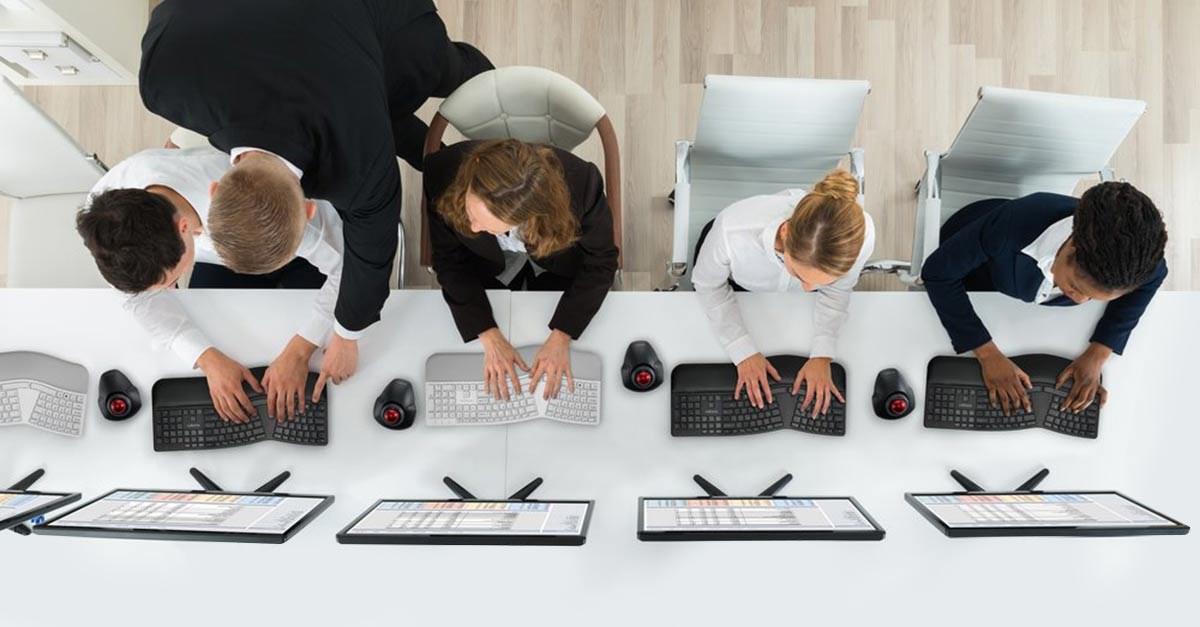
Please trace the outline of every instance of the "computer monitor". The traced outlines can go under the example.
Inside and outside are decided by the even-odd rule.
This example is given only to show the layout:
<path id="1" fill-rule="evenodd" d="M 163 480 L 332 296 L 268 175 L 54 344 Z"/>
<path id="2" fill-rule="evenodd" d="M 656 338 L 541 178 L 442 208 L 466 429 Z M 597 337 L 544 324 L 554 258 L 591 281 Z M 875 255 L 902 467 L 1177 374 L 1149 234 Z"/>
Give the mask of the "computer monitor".
<path id="1" fill-rule="evenodd" d="M 1010 492 L 1006 493 L 970 492 L 931 494 L 906 494 L 905 499 L 921 514 L 948 537 L 1042 536 L 1094 536 L 1177 535 L 1187 534 L 1190 528 L 1115 491 L 1092 492 Z"/>
<path id="2" fill-rule="evenodd" d="M 35 533 L 50 535 L 65 535 L 133 539 L 237 542 L 279 544 L 287 541 L 332 503 L 333 496 L 190 491 L 118 489 L 50 520 L 34 528 Z"/>
<path id="3" fill-rule="evenodd" d="M 73 502 L 78 501 L 82 496 L 78 493 L 58 493 L 0 490 L 0 531 L 11 528 Z"/>
<path id="4" fill-rule="evenodd" d="M 777 496 L 731 497 L 720 496 L 699 498 L 645 497 L 639 501 L 638 539 L 644 541 L 759 540 L 882 540 L 886 532 L 853 497 L 791 497 Z"/>
<path id="5" fill-rule="evenodd" d="M 594 501 L 440 500 L 380 500 L 337 534 L 337 542 L 345 544 L 539 545 L 579 546 L 585 543 Z"/>

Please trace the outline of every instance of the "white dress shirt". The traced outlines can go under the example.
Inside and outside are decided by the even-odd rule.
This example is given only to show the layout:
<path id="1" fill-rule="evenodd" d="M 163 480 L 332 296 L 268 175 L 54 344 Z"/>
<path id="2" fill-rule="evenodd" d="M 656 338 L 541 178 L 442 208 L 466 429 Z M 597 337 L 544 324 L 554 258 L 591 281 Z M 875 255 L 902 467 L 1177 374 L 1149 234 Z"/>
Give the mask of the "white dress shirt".
<path id="1" fill-rule="evenodd" d="M 735 364 L 758 352 L 742 320 L 729 279 L 750 291 L 773 292 L 803 292 L 802 283 L 788 273 L 774 246 L 779 227 L 792 215 L 796 204 L 807 193 L 799 189 L 788 189 L 773 195 L 756 196 L 732 204 L 718 215 L 700 252 L 692 273 L 692 283 L 701 300 L 711 324 L 729 357 Z M 834 357 L 838 333 L 847 316 L 851 294 L 861 272 L 874 247 L 875 231 L 872 219 L 865 212 L 866 230 L 862 248 L 851 270 L 832 284 L 818 287 L 813 319 L 814 334 L 810 357 Z"/>
<path id="2" fill-rule="evenodd" d="M 200 217 L 202 225 L 207 222 L 210 202 L 209 186 L 231 168 L 229 157 L 209 146 L 183 149 L 155 149 L 142 151 L 117 164 L 92 189 L 93 195 L 110 189 L 158 186 L 170 188 L 187 200 Z M 317 346 L 324 345 L 334 324 L 334 312 L 341 276 L 343 243 L 341 218 L 331 204 L 325 201 L 316 201 L 316 213 L 306 226 L 297 255 L 307 260 L 328 277 L 315 298 L 313 313 L 297 333 Z M 172 290 L 153 290 L 130 296 L 125 300 L 125 309 L 131 312 L 159 347 L 169 348 L 193 368 L 198 357 L 214 344 L 190 319 Z M 206 231 L 195 238 L 195 261 L 224 265 Z"/>
<path id="3" fill-rule="evenodd" d="M 1043 232 L 1038 238 L 1022 249 L 1022 253 L 1032 258 L 1042 272 L 1044 279 L 1038 290 L 1034 303 L 1040 304 L 1063 295 L 1062 291 L 1055 285 L 1052 269 L 1057 254 L 1070 236 L 1073 230 L 1073 215 L 1054 223 Z"/>

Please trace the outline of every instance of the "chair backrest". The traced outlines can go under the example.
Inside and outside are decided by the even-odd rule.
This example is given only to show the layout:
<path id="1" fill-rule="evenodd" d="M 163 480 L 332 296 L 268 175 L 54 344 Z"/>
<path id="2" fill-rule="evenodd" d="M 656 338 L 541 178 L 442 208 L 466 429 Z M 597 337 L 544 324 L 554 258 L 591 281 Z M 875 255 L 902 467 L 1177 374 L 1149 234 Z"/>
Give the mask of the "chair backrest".
<path id="1" fill-rule="evenodd" d="M 527 142 L 552 145 L 564 150 L 572 150 L 587 139 L 594 130 L 599 133 L 604 153 L 606 194 L 613 215 L 614 236 L 619 248 L 621 241 L 621 186 L 619 149 L 615 131 L 602 105 L 586 90 L 566 77 L 545 68 L 525 66 L 511 66 L 488 71 L 474 77 L 455 90 L 442 104 L 430 127 L 425 146 L 426 156 L 438 149 L 447 124 L 452 125 L 465 137 L 472 140 L 512 138 Z M 431 265 L 431 248 L 422 210 L 421 266 Z"/>
<path id="2" fill-rule="evenodd" d="M 1108 166 L 1113 155 L 1147 107 L 1145 101 L 1072 95 L 995 87 L 982 87 L 976 104 L 950 148 L 940 157 L 939 184 L 942 201 L 941 223 L 956 211 L 977 200 L 988 198 L 1015 198 L 1036 192 L 1072 193 L 1081 178 L 1095 175 Z"/>
<path id="3" fill-rule="evenodd" d="M 104 167 L 10 82 L 0 78 L 0 156 L 0 194 L 15 198 L 10 205 L 7 282 L 8 287 L 106 287 L 91 257 L 75 230 L 75 214 L 92 187 L 104 173 Z"/>
<path id="4" fill-rule="evenodd" d="M 870 84 L 860 80 L 837 80 L 707 75 L 696 134 L 689 153 L 690 202 L 688 220 L 688 252 L 693 248 L 703 226 L 727 206 L 750 196 L 773 193 L 788 187 L 809 187 L 831 170 L 851 151 L 853 138 Z"/>
<path id="5" fill-rule="evenodd" d="M 981 87 L 977 102 L 949 149 L 939 157 L 930 155 L 928 168 L 937 168 L 935 181 L 939 200 L 934 206 L 937 216 L 922 215 L 926 208 L 919 202 L 911 269 L 913 276 L 919 276 L 926 255 L 936 249 L 937 230 L 953 213 L 978 200 L 993 198 L 1015 198 L 1038 192 L 1072 194 L 1081 179 L 1100 173 L 1108 168 L 1111 158 L 1147 107 L 1145 101 L 1073 95 L 996 87 Z M 922 193 L 929 182 L 922 180 Z"/>

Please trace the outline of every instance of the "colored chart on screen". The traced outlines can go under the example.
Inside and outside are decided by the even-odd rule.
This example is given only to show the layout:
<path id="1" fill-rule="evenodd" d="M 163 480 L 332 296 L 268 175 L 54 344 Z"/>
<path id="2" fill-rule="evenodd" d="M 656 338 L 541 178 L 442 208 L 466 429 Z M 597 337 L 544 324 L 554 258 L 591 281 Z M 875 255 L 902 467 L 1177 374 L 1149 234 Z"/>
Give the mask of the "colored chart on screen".
<path id="1" fill-rule="evenodd" d="M 20 493 L 0 493 L 0 521 L 24 521 L 25 512 L 33 512 L 63 498 L 61 495 L 30 494 Z"/>
<path id="2" fill-rule="evenodd" d="M 249 534 L 277 534 L 285 532 L 323 503 L 323 498 L 315 497 L 138 491 L 117 491 L 63 516 L 51 523 L 56 526 L 114 529 L 242 533 Z"/>
<path id="3" fill-rule="evenodd" d="M 960 494 L 915 496 L 916 500 L 951 528 L 1092 527 L 1139 527 L 1156 526 L 1171 527 L 1177 524 L 1116 493 L 1047 493 L 1043 494 Z"/>
<path id="4" fill-rule="evenodd" d="M 583 533 L 590 503 L 580 502 L 430 501 L 382 501 L 345 533 L 352 535 L 479 535 L 548 536 L 579 535 Z"/>
<path id="5" fill-rule="evenodd" d="M 732 531 L 871 531 L 875 528 L 861 510 L 849 499 L 752 498 L 654 499 L 643 499 L 642 526 L 646 532 Z"/>

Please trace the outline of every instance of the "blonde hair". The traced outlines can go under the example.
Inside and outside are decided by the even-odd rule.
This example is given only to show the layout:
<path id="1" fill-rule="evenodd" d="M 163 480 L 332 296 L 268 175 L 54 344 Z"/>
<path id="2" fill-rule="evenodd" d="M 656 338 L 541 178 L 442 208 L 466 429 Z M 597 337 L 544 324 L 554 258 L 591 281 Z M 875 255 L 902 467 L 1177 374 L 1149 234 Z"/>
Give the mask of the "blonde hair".
<path id="1" fill-rule="evenodd" d="M 460 234 L 469 237 L 474 236 L 466 209 L 466 194 L 471 193 L 479 197 L 494 216 L 505 223 L 521 227 L 521 235 L 532 257 L 544 257 L 568 248 L 578 240 L 578 222 L 570 206 L 570 198 L 561 163 L 551 148 L 510 139 L 483 142 L 471 150 L 463 159 L 453 181 L 437 202 L 437 213 Z"/>
<path id="2" fill-rule="evenodd" d="M 785 252 L 795 260 L 831 275 L 840 276 L 847 274 L 853 267 L 861 251 L 866 233 L 866 222 L 863 210 L 856 200 L 859 189 L 857 179 L 843 168 L 829 173 L 800 200 L 788 222 L 788 231 L 784 246 Z"/>
<path id="3" fill-rule="evenodd" d="M 302 240 L 307 219 L 303 195 L 295 181 L 271 171 L 264 164 L 246 163 L 232 169 L 222 177 L 212 198 L 206 227 L 218 254 L 227 267 L 240 274 L 265 274 L 277 270 L 294 258 Z"/>

